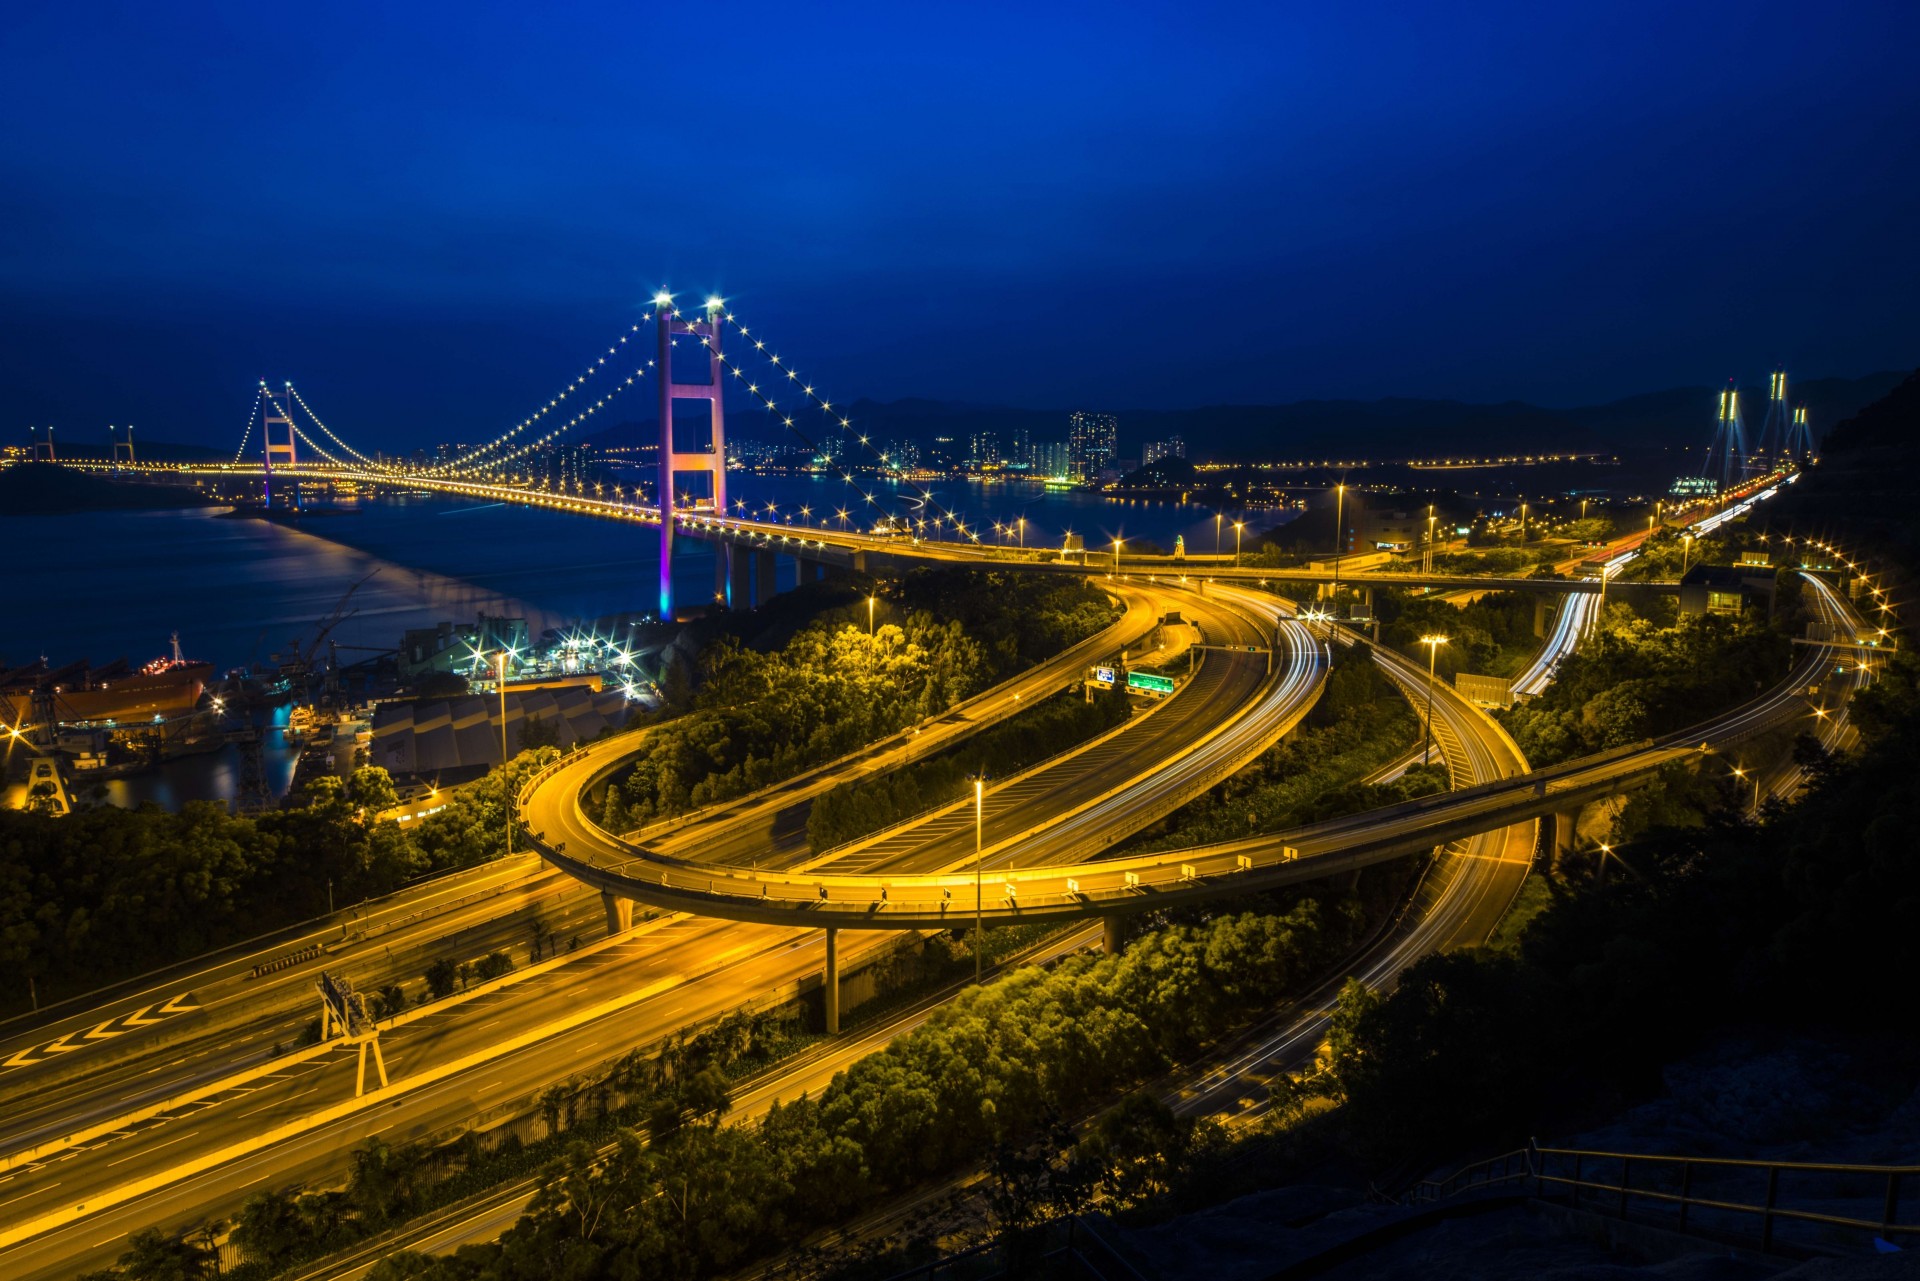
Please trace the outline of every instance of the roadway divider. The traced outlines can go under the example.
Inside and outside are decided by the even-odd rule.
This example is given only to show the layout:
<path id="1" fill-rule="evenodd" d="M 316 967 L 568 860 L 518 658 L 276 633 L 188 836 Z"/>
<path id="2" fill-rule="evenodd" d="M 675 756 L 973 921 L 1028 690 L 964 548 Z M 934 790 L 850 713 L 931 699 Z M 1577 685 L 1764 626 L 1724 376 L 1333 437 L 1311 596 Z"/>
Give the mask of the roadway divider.
<path id="1" fill-rule="evenodd" d="M 250 978 L 257 978 L 280 971 L 322 955 L 325 950 L 321 944 L 313 943 L 293 952 L 285 954 L 273 960 L 252 966 Z"/>
<path id="2" fill-rule="evenodd" d="M 10 1170 L 123 1129 L 325 1055 L 346 1044 L 337 1038 L 279 1055 L 246 1069 L 201 1083 L 141 1107 L 0 1157 L 0 1171 Z M 668 913 L 620 933 L 431 1002 L 415 1005 L 375 1025 L 378 1030 L 387 1031 L 431 1014 L 443 1012 L 516 983 L 545 974 L 573 960 L 584 958 L 614 945 L 654 932 L 680 917 Z"/>
<path id="3" fill-rule="evenodd" d="M 696 974 L 671 974 L 642 987 L 608 999 L 495 1044 L 339 1103 L 190 1159 L 163 1171 L 104 1191 L 87 1200 L 24 1221 L 0 1226 L 0 1248 L 10 1246 L 287 1140 L 296 1138 L 339 1120 L 395 1100 L 399 1096 L 430 1086 L 578 1027 L 616 1013 L 676 987 L 707 977 L 742 959 L 737 948 L 718 957 Z M 758 951 L 762 952 L 786 948 L 783 941 Z M 604 943 L 632 937 L 631 931 Z"/>

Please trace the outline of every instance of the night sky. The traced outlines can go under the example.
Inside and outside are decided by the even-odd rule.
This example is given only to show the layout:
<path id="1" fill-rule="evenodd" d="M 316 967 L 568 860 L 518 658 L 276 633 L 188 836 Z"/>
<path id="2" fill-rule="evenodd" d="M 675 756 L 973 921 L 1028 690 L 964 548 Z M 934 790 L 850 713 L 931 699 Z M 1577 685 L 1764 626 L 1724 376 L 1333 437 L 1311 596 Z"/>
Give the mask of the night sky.
<path id="1" fill-rule="evenodd" d="M 293 378 L 330 425 L 364 449 L 491 436 L 543 401 L 634 319 L 656 287 L 723 295 L 835 400 L 916 396 L 1050 408 L 1171 408 L 1211 403 L 1408 395 L 1571 404 L 1736 375 L 1756 383 L 1776 360 L 1805 377 L 1913 366 L 1920 345 L 1920 5 L 1905 3 L 1140 5 L 669 4 L 12 5 L 0 53 L 0 386 L 9 441 L 44 421 L 81 440 L 131 420 L 146 437 L 235 445 L 256 377 Z"/>

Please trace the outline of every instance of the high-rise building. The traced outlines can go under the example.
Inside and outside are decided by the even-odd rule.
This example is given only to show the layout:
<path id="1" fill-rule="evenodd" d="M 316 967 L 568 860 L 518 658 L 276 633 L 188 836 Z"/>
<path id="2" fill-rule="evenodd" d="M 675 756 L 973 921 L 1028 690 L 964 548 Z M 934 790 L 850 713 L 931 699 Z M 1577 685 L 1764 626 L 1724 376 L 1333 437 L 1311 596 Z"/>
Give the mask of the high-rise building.
<path id="1" fill-rule="evenodd" d="M 1063 442 L 1039 442 L 1031 446 L 1031 470 L 1036 475 L 1049 478 L 1067 477 L 1071 465 L 1069 444 Z"/>
<path id="2" fill-rule="evenodd" d="M 980 431 L 972 434 L 970 441 L 969 463 L 975 470 L 998 467 L 1002 461 L 1000 444 L 998 434 L 992 431 Z"/>
<path id="3" fill-rule="evenodd" d="M 1111 464 L 1117 452 L 1117 418 L 1110 414 L 1075 411 L 1070 418 L 1069 429 L 1070 473 L 1076 480 L 1091 480 Z"/>
<path id="4" fill-rule="evenodd" d="M 1144 468 L 1162 459 L 1171 458 L 1185 459 L 1186 455 L 1186 448 L 1183 438 L 1178 434 L 1174 434 L 1164 440 L 1148 442 L 1143 446 L 1141 464 Z"/>

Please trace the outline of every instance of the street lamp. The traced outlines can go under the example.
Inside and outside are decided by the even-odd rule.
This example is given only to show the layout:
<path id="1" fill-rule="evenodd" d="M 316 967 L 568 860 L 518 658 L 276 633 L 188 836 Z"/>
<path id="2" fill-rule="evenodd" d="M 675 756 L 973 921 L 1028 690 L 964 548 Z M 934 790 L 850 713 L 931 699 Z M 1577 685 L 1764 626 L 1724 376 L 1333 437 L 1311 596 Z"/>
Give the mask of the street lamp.
<path id="1" fill-rule="evenodd" d="M 1430 653 L 1425 742 L 1424 740 L 1422 764 L 1430 764 L 1430 755 L 1433 738 L 1432 723 L 1435 676 L 1438 647 L 1447 643 L 1449 638 L 1443 635 L 1431 634 L 1420 637 L 1420 643 L 1429 648 Z M 1451 778 L 1448 785 L 1451 789 Z"/>
<path id="2" fill-rule="evenodd" d="M 1345 545 L 1344 528 L 1344 492 L 1345 486 L 1343 482 L 1336 486 L 1336 541 L 1333 576 L 1333 589 L 1337 595 L 1340 564 Z"/>
<path id="3" fill-rule="evenodd" d="M 1024 525 L 1025 523 L 1024 516 L 1016 519 L 1016 524 L 1020 549 L 1024 550 Z"/>
<path id="4" fill-rule="evenodd" d="M 1753 793 L 1753 809 L 1757 815 L 1760 807 L 1760 782 L 1757 771 L 1752 775 Z M 1736 765 L 1732 769 L 1732 776 L 1739 779 L 1748 779 L 1748 772 L 1742 767 Z"/>
<path id="5" fill-rule="evenodd" d="M 1121 550 L 1123 539 L 1117 536 L 1113 541 L 1114 553 L 1114 572 L 1118 574 L 1120 567 Z"/>
<path id="6" fill-rule="evenodd" d="M 1216 558 L 1222 553 L 1222 526 L 1223 514 L 1217 511 L 1215 516 L 1216 534 Z"/>
<path id="7" fill-rule="evenodd" d="M 977 776 L 974 780 L 975 785 L 976 817 L 976 857 L 975 861 L 976 899 L 976 927 L 973 941 L 976 961 L 976 984 L 981 981 L 983 972 L 982 947 L 984 939 L 983 928 L 982 873 L 984 779 Z"/>
<path id="8" fill-rule="evenodd" d="M 875 595 L 870 595 L 867 602 L 869 614 L 869 636 L 871 641 L 874 635 L 874 615 L 876 600 Z"/>
<path id="9" fill-rule="evenodd" d="M 1241 555 L 1242 535 L 1244 527 L 1244 522 L 1235 522 L 1234 526 L 1236 533 L 1236 549 L 1234 566 L 1239 569 L 1241 561 Z"/>
<path id="10" fill-rule="evenodd" d="M 1690 554 L 1690 546 L 1695 536 L 1690 532 L 1682 534 L 1683 550 L 1683 556 L 1682 577 L 1686 575 Z"/>

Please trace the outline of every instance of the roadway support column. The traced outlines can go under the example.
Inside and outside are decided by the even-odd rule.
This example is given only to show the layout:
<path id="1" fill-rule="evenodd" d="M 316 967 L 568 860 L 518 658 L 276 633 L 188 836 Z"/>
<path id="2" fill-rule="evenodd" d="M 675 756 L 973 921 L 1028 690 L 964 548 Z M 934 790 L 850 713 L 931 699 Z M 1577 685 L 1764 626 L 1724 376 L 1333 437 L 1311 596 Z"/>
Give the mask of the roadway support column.
<path id="1" fill-rule="evenodd" d="M 1125 942 L 1124 921 L 1120 914 L 1108 914 L 1103 919 L 1103 954 L 1110 956 L 1117 956 L 1124 950 Z"/>
<path id="2" fill-rule="evenodd" d="M 614 895 L 603 891 L 601 897 L 606 916 L 608 932 L 609 936 L 620 934 L 631 928 L 633 904 L 632 900 Z"/>
<path id="3" fill-rule="evenodd" d="M 753 605 L 757 608 L 772 600 L 777 588 L 777 554 L 770 550 L 758 550 L 755 555 L 754 586 Z"/>
<path id="4" fill-rule="evenodd" d="M 1572 852 L 1575 846 L 1579 810 L 1575 809 L 1556 812 L 1552 816 L 1552 865 L 1557 868 L 1565 857 Z"/>
<path id="5" fill-rule="evenodd" d="M 1534 637 L 1543 639 L 1546 635 L 1546 619 L 1547 601 L 1544 594 L 1536 593 L 1533 602 L 1533 614 L 1532 633 Z"/>
<path id="6" fill-rule="evenodd" d="M 838 929 L 828 928 L 825 932 L 825 966 L 823 990 L 825 1015 L 825 1029 L 828 1035 L 837 1035 L 840 1031 L 840 973 L 838 953 Z"/>
<path id="7" fill-rule="evenodd" d="M 754 603 L 751 572 L 753 557 L 746 549 L 728 544 L 729 581 L 727 599 L 729 607 L 735 609 L 747 609 Z"/>

